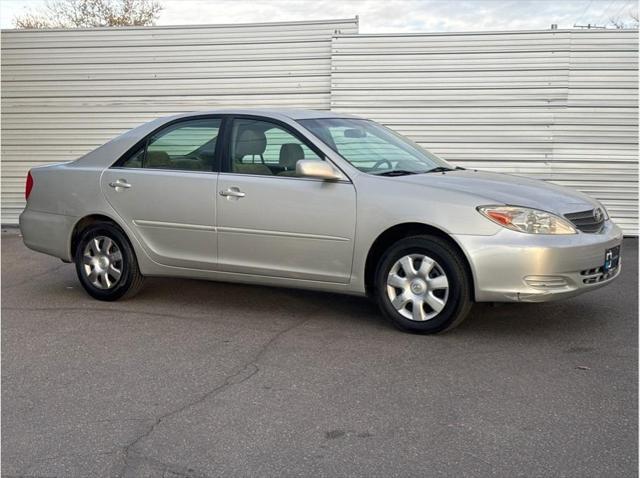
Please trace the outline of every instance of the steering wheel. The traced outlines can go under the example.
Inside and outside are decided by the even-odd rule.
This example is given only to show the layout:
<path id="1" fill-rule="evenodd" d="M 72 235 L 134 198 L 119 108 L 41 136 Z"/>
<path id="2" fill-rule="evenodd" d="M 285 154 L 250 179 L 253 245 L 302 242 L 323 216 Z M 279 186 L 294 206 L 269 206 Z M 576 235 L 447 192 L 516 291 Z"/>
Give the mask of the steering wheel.
<path id="1" fill-rule="evenodd" d="M 387 164 L 389 169 L 392 169 L 393 167 L 392 163 L 387 159 L 380 159 L 382 160 L 378 160 L 371 169 L 373 170 L 378 169 L 381 165 L 386 163 Z"/>

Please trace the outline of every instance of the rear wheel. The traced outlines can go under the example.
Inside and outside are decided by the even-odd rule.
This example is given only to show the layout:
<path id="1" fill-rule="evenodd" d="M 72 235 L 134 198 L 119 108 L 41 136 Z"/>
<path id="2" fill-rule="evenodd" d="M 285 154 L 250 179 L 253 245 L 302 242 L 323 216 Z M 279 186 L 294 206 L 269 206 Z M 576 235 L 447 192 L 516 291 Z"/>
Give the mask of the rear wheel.
<path id="1" fill-rule="evenodd" d="M 457 252 L 446 241 L 434 236 L 413 236 L 402 239 L 389 248 L 380 260 L 376 273 L 376 283 L 375 287 L 378 303 L 382 311 L 392 322 L 395 326 L 405 331 L 428 334 L 449 330 L 462 322 L 472 306 L 470 281 L 463 263 Z"/>
<path id="2" fill-rule="evenodd" d="M 89 295 L 99 300 L 112 301 L 128 296 L 132 296 L 140 290 L 144 278 L 140 273 L 134 252 L 127 239 L 121 229 L 113 224 L 105 222 L 92 225 L 85 229 L 82 233 L 75 252 L 75 262 L 77 275 L 82 285 Z"/>

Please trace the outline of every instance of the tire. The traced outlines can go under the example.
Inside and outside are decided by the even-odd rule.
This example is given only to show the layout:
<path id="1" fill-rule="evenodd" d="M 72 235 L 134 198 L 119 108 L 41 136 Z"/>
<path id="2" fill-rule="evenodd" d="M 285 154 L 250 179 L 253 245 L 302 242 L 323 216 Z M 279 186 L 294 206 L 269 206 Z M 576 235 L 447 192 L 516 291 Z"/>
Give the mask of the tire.
<path id="1" fill-rule="evenodd" d="M 81 234 L 75 253 L 75 261 L 76 271 L 80 282 L 87 293 L 95 299 L 106 301 L 113 301 L 134 295 L 140 290 L 144 278 L 140 273 L 135 254 L 128 240 L 122 230 L 114 224 L 106 222 L 100 222 L 85 229 Z"/>
<path id="2" fill-rule="evenodd" d="M 391 246 L 383 255 L 379 261 L 375 276 L 375 292 L 378 305 L 385 316 L 399 329 L 408 332 L 424 334 L 431 334 L 447 331 L 459 325 L 466 317 L 472 305 L 471 292 L 471 282 L 462 259 L 454 248 L 449 245 L 447 241 L 435 236 L 422 235 L 403 238 Z"/>

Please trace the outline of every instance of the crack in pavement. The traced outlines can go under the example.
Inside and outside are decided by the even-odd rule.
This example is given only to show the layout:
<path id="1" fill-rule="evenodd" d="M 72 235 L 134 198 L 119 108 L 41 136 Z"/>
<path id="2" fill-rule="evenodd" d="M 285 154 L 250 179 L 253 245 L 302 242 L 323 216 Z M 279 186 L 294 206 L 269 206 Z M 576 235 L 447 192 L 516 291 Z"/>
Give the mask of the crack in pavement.
<path id="1" fill-rule="evenodd" d="M 274 343 L 283 336 L 293 330 L 303 325 L 311 320 L 311 316 L 309 316 L 301 322 L 297 322 L 281 330 L 275 334 L 246 362 L 242 365 L 236 368 L 236 371 L 226 377 L 223 383 L 206 392 L 196 399 L 185 404 L 180 407 L 165 413 L 156 418 L 153 424 L 146 430 L 130 442 L 123 447 L 123 466 L 117 476 L 121 478 L 124 476 L 129 466 L 130 459 L 143 459 L 142 455 L 135 455 L 132 453 L 135 446 L 150 436 L 161 423 L 165 420 L 199 404 L 204 402 L 210 398 L 217 395 L 229 387 L 235 385 L 245 382 L 257 374 L 260 370 L 257 363 Z"/>
<path id="2" fill-rule="evenodd" d="M 163 421 L 201 403 L 225 390 L 231 386 L 245 382 L 255 375 L 260 371 L 257 363 L 271 346 L 275 342 L 290 331 L 307 323 L 315 313 L 311 312 L 306 319 L 286 327 L 275 334 L 253 355 L 251 359 L 239 367 L 220 384 L 194 400 L 164 414 L 154 419 L 133 419 L 131 420 L 149 421 L 153 420 L 152 424 L 142 433 L 118 451 L 106 452 L 100 452 L 95 455 L 123 454 L 123 464 L 121 471 L 116 475 L 122 477 L 127 472 L 131 461 L 136 461 L 146 462 L 160 466 L 166 471 L 177 477 L 204 478 L 207 477 L 190 469 L 164 463 L 157 460 L 134 453 L 134 447 L 150 436 Z M 201 317 L 185 316 L 160 312 L 143 310 L 127 310 L 118 308 L 96 307 L 91 309 L 97 312 L 133 315 L 143 315 L 177 319 L 199 320 L 204 319 L 211 320 L 211 314 Z M 2 310 L 23 311 L 49 311 L 66 312 L 85 311 L 85 307 L 68 307 L 44 306 L 42 307 L 3 307 Z M 39 277 L 49 274 L 63 267 L 68 264 L 62 264 L 37 275 Z M 62 458 L 62 456 L 57 456 L 34 461 L 34 463 L 50 461 L 56 459 Z M 27 281 L 23 281 L 3 288 L 8 289 L 22 285 Z"/>

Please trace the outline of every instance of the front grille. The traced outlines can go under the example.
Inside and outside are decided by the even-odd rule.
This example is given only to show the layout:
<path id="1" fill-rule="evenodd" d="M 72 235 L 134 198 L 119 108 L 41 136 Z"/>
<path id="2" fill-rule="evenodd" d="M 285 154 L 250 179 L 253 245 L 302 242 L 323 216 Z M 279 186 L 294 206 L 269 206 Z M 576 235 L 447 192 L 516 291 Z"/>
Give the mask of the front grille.
<path id="1" fill-rule="evenodd" d="M 618 267 L 605 272 L 603 267 L 595 268 L 581 271 L 580 274 L 583 278 L 582 282 L 585 284 L 593 284 L 597 283 L 602 282 L 611 278 L 618 273 Z"/>
<path id="2" fill-rule="evenodd" d="M 565 218 L 572 222 L 578 230 L 587 233 L 596 233 L 601 231 L 604 223 L 604 212 L 599 208 L 595 209 L 565 214 Z M 600 219 L 596 220 L 596 211 L 600 211 Z"/>

